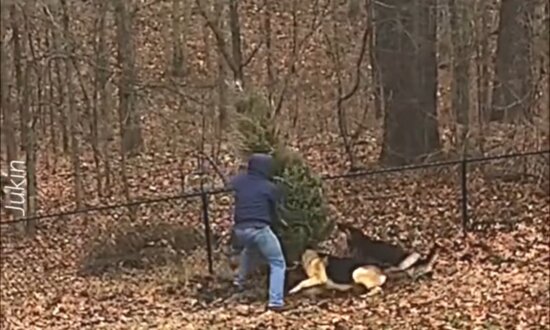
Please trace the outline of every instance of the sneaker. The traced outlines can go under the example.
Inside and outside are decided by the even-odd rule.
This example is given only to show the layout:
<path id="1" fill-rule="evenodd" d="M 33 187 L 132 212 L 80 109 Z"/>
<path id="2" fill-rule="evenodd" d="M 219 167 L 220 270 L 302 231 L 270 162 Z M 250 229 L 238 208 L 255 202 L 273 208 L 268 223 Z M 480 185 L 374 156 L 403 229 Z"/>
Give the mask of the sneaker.
<path id="1" fill-rule="evenodd" d="M 284 306 L 269 306 L 269 304 L 266 308 L 266 311 L 271 311 L 279 313 L 286 311 L 290 310 L 289 309 L 288 307 L 283 305 Z"/>
<path id="2" fill-rule="evenodd" d="M 234 280 L 233 283 L 234 288 L 239 292 L 245 291 L 245 289 L 244 285 L 239 282 L 238 280 Z"/>

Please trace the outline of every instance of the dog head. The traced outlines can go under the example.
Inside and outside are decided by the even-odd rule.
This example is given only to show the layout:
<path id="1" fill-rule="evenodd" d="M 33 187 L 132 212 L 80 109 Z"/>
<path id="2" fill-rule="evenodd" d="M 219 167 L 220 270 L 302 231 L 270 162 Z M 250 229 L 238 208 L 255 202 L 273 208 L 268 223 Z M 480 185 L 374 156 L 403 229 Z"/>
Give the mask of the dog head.
<path id="1" fill-rule="evenodd" d="M 319 254 L 314 250 L 312 249 L 306 249 L 303 253 L 301 258 L 302 264 L 305 268 L 306 267 L 313 261 L 320 258 Z"/>
<path id="2" fill-rule="evenodd" d="M 337 240 L 343 248 L 348 253 L 353 254 L 353 250 L 359 245 L 362 239 L 365 236 L 362 231 L 349 225 L 340 223 L 337 226 Z"/>
<path id="3" fill-rule="evenodd" d="M 344 232 L 348 240 L 352 241 L 356 241 L 361 239 L 365 237 L 365 234 L 359 229 L 349 225 L 345 224 L 339 224 L 338 227 L 342 232 Z"/>

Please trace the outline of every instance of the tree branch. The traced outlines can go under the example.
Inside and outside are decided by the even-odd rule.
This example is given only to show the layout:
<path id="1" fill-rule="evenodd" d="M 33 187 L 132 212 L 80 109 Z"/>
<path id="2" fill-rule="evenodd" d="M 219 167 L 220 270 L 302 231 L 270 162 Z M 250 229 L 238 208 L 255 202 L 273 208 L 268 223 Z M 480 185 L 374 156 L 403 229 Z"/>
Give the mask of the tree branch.
<path id="1" fill-rule="evenodd" d="M 196 0 L 197 6 L 201 15 L 205 20 L 207 25 L 213 33 L 215 37 L 219 50 L 222 54 L 228 65 L 235 76 L 237 76 L 239 69 L 240 64 L 236 64 L 229 54 L 226 48 L 226 44 L 224 39 L 221 33 L 204 9 L 201 4 L 201 0 Z"/>
<path id="2" fill-rule="evenodd" d="M 360 51 L 355 68 L 356 74 L 354 85 L 348 93 L 341 97 L 342 101 L 346 101 L 354 95 L 358 88 L 360 83 L 361 77 L 360 70 L 361 72 L 361 66 L 366 52 L 366 48 L 368 37 L 370 33 L 370 26 L 366 25 L 362 38 Z"/>
<path id="3" fill-rule="evenodd" d="M 282 90 L 275 107 L 274 112 L 274 116 L 277 116 L 279 114 L 287 92 L 290 80 L 290 78 L 297 73 L 291 69 L 298 60 L 300 56 L 300 50 L 313 35 L 318 31 L 325 19 L 331 12 L 329 11 L 324 13 L 317 23 L 317 17 L 316 15 L 312 21 L 312 27 L 299 43 L 295 54 L 288 65 L 289 68 L 283 82 L 283 86 Z"/>
<path id="4" fill-rule="evenodd" d="M 254 48 L 248 57 L 241 65 L 241 68 L 243 68 L 247 66 L 252 60 L 259 50 L 263 45 L 263 40 L 261 40 L 259 44 Z"/>

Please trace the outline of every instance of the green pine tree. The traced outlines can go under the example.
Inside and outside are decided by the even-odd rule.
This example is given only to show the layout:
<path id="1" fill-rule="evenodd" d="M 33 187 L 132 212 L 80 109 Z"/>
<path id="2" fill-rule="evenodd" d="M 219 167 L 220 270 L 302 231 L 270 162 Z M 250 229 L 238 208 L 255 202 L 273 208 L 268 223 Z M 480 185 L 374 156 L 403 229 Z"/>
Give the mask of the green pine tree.
<path id="1" fill-rule="evenodd" d="M 231 139 L 236 152 L 245 159 L 253 153 L 267 153 L 272 155 L 276 163 L 275 176 L 275 181 L 284 194 L 284 208 L 287 212 L 278 212 L 283 221 L 276 222 L 274 228 L 282 243 L 287 263 L 291 263 L 299 259 L 301 254 L 307 246 L 315 246 L 329 236 L 333 229 L 333 223 L 328 219 L 321 178 L 313 172 L 298 153 L 285 146 L 280 139 L 275 121 L 271 119 L 271 111 L 266 99 L 257 93 L 243 93 L 238 98 L 235 107 L 235 112 L 232 116 Z"/>

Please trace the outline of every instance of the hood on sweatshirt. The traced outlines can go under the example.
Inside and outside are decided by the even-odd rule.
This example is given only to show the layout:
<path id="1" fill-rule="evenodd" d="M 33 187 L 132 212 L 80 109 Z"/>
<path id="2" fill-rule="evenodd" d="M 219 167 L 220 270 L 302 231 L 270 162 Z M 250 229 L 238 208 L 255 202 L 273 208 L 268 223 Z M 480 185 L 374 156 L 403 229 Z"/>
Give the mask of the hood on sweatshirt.
<path id="1" fill-rule="evenodd" d="M 267 179 L 271 178 L 273 174 L 274 164 L 274 160 L 270 155 L 264 154 L 254 154 L 249 158 L 248 165 L 248 173 L 253 175 L 257 175 Z"/>

